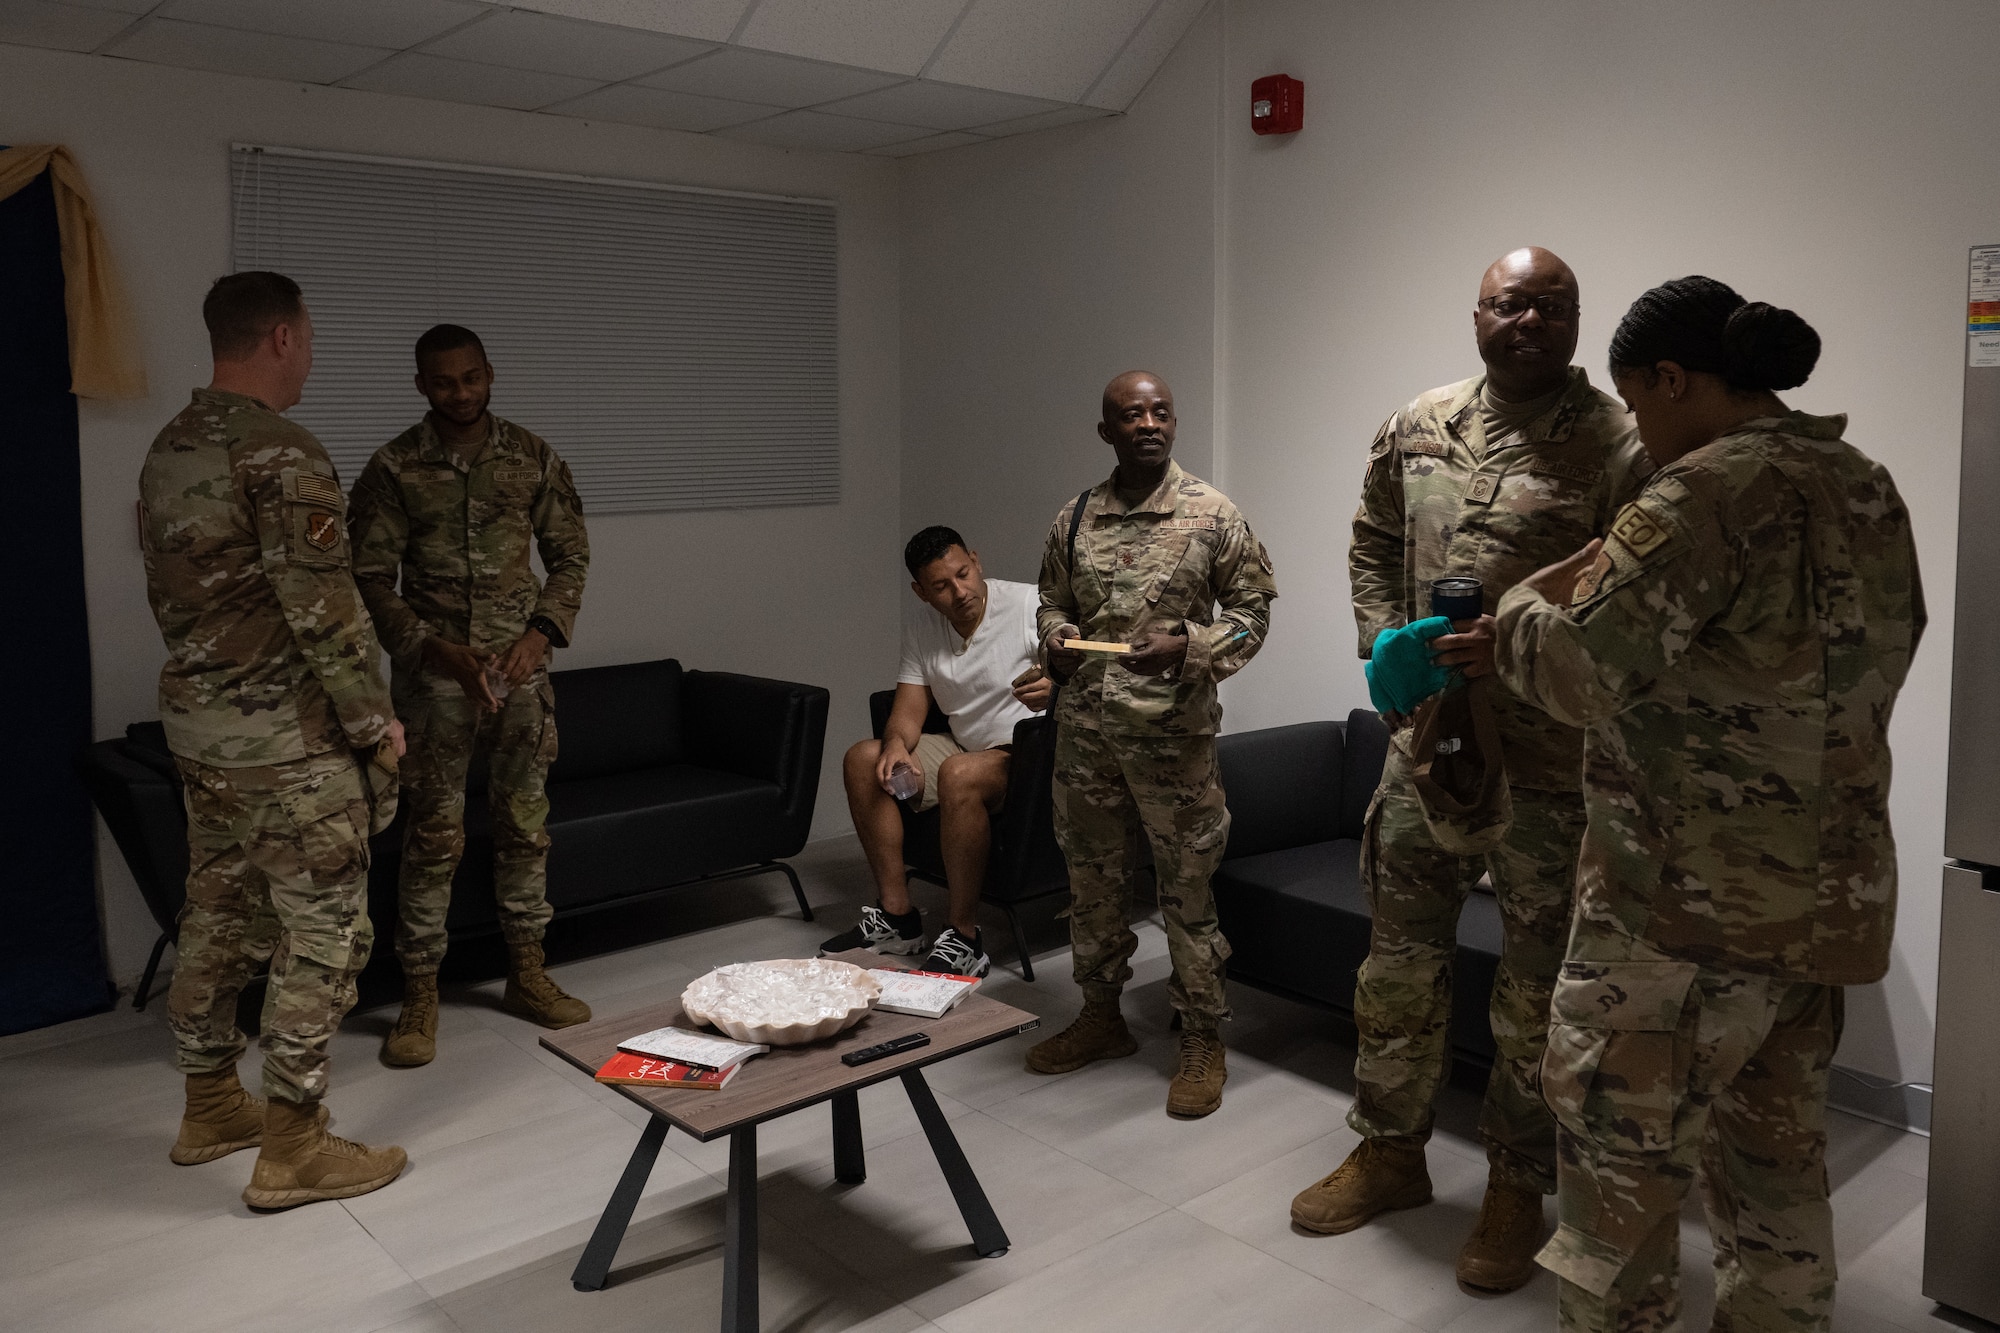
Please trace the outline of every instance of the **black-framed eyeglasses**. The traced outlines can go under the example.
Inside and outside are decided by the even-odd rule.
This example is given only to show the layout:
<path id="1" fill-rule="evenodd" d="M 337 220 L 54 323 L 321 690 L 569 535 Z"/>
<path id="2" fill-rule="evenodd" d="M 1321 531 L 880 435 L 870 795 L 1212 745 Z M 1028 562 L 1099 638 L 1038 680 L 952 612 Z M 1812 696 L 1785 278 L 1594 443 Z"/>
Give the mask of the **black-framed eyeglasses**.
<path id="1" fill-rule="evenodd" d="M 1539 312 L 1546 321 L 1564 322 L 1575 316 L 1579 303 L 1569 298 L 1554 296 L 1539 296 L 1531 297 L 1515 294 L 1498 296 L 1481 298 L 1476 304 L 1501 320 L 1513 320 L 1525 315 L 1530 308 Z"/>

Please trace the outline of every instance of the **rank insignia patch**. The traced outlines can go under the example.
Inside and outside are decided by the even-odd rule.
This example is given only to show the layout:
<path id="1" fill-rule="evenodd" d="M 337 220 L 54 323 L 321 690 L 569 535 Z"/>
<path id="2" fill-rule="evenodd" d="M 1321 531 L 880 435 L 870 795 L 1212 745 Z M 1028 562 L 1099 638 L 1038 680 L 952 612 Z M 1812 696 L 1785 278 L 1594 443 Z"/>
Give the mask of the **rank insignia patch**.
<path id="1" fill-rule="evenodd" d="M 1636 556 L 1642 559 L 1667 541 L 1672 534 L 1671 529 L 1648 513 L 1639 503 L 1635 502 L 1626 507 L 1612 526 L 1611 533 Z"/>
<path id="2" fill-rule="evenodd" d="M 323 511 L 316 511 L 309 514 L 305 521 L 305 536 L 308 543 L 320 550 L 332 549 L 339 542 L 340 528 L 338 515 Z"/>
<path id="3" fill-rule="evenodd" d="M 1600 549 L 1593 563 L 1579 578 L 1574 587 L 1570 605 L 1575 607 L 1588 600 L 1595 595 L 1604 577 L 1614 567 L 1609 553 Z"/>

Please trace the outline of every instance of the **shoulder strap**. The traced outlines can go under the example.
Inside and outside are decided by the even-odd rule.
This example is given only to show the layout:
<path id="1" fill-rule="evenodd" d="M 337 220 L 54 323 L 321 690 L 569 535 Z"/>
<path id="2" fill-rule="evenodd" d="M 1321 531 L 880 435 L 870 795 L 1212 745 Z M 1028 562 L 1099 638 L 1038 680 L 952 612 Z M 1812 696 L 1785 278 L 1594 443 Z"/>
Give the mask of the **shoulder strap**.
<path id="1" fill-rule="evenodd" d="M 1088 488 L 1077 497 L 1068 529 L 1067 546 L 1067 555 L 1068 565 L 1073 581 L 1075 566 L 1075 549 L 1084 510 L 1091 488 Z"/>

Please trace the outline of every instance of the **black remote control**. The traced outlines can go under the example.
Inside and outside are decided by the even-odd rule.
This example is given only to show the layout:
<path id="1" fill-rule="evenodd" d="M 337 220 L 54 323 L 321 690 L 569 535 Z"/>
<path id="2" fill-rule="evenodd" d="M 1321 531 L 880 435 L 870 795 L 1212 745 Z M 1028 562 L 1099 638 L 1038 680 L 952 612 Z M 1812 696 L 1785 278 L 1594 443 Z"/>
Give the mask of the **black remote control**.
<path id="1" fill-rule="evenodd" d="M 841 1058 L 843 1063 L 849 1066 L 856 1066 L 927 1045 L 931 1042 L 927 1034 L 919 1032 L 904 1035 L 869 1047 L 857 1049 L 844 1054 Z"/>

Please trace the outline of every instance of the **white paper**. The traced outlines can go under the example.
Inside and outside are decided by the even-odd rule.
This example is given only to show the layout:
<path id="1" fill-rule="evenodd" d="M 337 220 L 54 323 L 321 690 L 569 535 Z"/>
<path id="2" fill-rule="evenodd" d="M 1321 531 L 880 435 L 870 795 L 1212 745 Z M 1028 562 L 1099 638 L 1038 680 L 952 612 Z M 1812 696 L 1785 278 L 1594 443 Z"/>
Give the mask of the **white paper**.
<path id="1" fill-rule="evenodd" d="M 875 1008 L 925 1017 L 938 1017 L 953 1007 L 979 984 L 977 979 L 962 980 L 941 975 L 905 973 L 887 969 L 873 969 L 870 973 L 881 982 L 882 989 Z"/>
<path id="2" fill-rule="evenodd" d="M 726 1069 L 746 1059 L 769 1050 L 767 1045 L 740 1042 L 668 1026 L 619 1042 L 618 1049 L 630 1053 L 718 1069 Z"/>
<path id="3" fill-rule="evenodd" d="M 2000 301 L 2000 244 L 1973 247 L 1971 251 L 1968 296 L 1968 302 Z"/>

